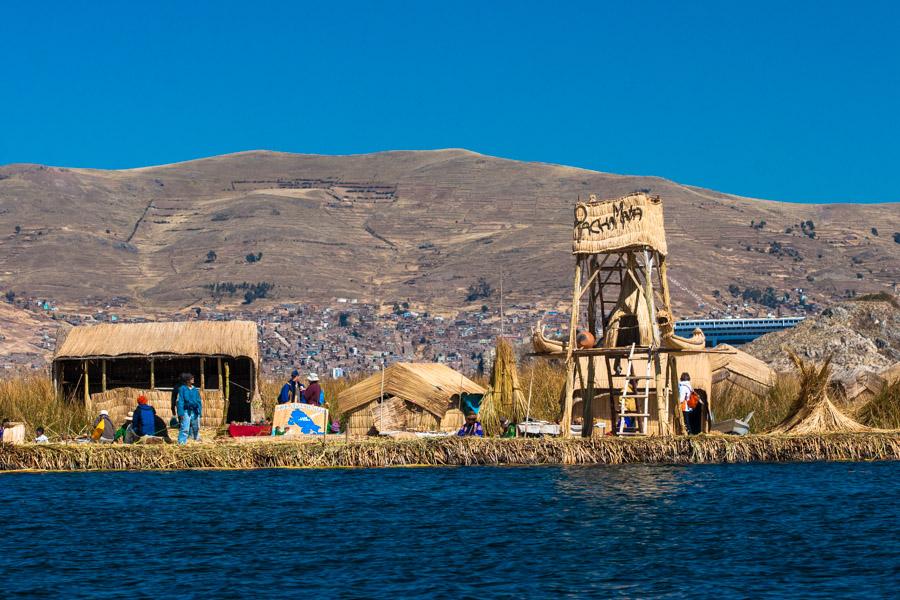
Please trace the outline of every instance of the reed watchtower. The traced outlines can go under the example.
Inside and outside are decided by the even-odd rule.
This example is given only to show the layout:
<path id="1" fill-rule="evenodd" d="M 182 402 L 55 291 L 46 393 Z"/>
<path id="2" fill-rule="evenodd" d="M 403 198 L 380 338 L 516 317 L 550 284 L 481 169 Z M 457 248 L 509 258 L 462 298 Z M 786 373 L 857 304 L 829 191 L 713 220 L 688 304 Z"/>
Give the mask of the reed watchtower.
<path id="1" fill-rule="evenodd" d="M 682 412 L 674 410 L 677 391 L 676 355 L 704 352 L 705 340 L 699 329 L 691 339 L 675 337 L 666 272 L 667 249 L 661 199 L 642 192 L 611 200 L 590 199 L 576 204 L 573 237 L 575 269 L 568 343 L 547 341 L 539 330 L 535 332 L 535 345 L 543 352 L 565 358 L 567 374 L 562 424 L 563 434 L 569 434 L 573 417 L 582 416 L 582 436 L 592 436 L 594 421 L 602 422 L 617 435 L 671 435 Z"/>

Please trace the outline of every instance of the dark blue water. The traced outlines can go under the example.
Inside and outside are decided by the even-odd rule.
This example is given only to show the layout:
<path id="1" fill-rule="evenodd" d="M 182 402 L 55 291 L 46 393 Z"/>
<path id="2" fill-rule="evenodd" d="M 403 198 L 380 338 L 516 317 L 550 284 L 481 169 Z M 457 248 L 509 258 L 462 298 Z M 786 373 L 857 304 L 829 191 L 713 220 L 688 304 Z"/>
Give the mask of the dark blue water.
<path id="1" fill-rule="evenodd" d="M 900 581 L 900 462 L 711 466 L 633 466 L 355 470 L 291 470 L 217 472 L 49 474 L 9 474 L 0 476 L 0 522 L 4 533 L 0 557 L 2 596 L 88 598 L 297 596 L 486 598 L 567 596 L 604 597 L 896 597 Z"/>

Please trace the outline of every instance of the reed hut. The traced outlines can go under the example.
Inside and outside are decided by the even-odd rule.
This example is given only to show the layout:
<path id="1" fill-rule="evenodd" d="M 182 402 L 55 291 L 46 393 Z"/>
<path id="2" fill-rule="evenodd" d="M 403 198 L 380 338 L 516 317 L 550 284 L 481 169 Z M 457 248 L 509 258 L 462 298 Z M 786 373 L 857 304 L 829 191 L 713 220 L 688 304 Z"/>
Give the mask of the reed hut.
<path id="1" fill-rule="evenodd" d="M 709 355 L 712 372 L 712 381 L 714 393 L 718 394 L 723 393 L 730 388 L 738 388 L 755 395 L 763 395 L 774 385 L 775 373 L 765 362 L 745 352 L 726 344 L 719 344 Z"/>
<path id="2" fill-rule="evenodd" d="M 251 420 L 251 402 L 258 397 L 259 350 L 256 324 L 248 321 L 204 322 L 177 322 L 106 324 L 74 327 L 60 332 L 52 364 L 53 384 L 65 399 L 83 402 L 91 413 L 106 409 L 115 423 L 121 422 L 141 394 L 147 396 L 159 416 L 167 420 L 172 416 L 171 407 L 172 389 L 177 386 L 179 375 L 185 372 L 194 374 L 195 385 L 201 389 L 204 407 L 201 426 L 212 427 L 233 421 Z"/>
<path id="3" fill-rule="evenodd" d="M 447 366 L 439 363 L 395 363 L 340 393 L 337 399 L 339 412 L 349 418 L 348 428 L 351 435 L 365 435 L 373 425 L 380 431 L 412 430 L 417 431 L 440 431 L 445 415 L 452 417 L 455 425 L 457 421 L 461 393 L 484 393 L 484 388 Z"/>

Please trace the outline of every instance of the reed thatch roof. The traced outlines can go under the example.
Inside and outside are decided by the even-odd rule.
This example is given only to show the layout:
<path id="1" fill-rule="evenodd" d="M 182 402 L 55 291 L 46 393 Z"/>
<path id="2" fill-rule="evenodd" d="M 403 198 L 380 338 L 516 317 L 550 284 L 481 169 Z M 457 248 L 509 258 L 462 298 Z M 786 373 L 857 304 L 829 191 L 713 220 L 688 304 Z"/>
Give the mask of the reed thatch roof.
<path id="1" fill-rule="evenodd" d="M 247 321 L 193 321 L 189 322 L 171 322 L 104 324 L 74 327 L 59 338 L 53 360 L 110 357 L 170 355 L 187 355 L 243 357 L 249 358 L 257 365 L 259 361 L 259 349 L 256 323 Z"/>
<path id="2" fill-rule="evenodd" d="M 573 245 L 573 254 L 619 252 L 631 249 L 651 248 L 663 255 L 667 255 L 667 246 L 664 225 L 662 203 L 659 197 L 652 197 L 643 193 L 637 193 L 610 200 L 597 200 L 592 196 L 590 202 L 577 204 L 575 211 L 575 221 Z"/>
<path id="3" fill-rule="evenodd" d="M 440 418 L 448 410 L 451 397 L 461 392 L 474 393 L 485 393 L 484 388 L 447 366 L 439 363 L 395 363 L 384 369 L 384 396 L 394 396 L 418 405 Z M 382 392 L 382 372 L 380 371 L 338 394 L 339 411 L 346 414 L 379 398 Z"/>
<path id="4" fill-rule="evenodd" d="M 755 393 L 762 393 L 774 384 L 775 374 L 772 368 L 763 361 L 745 352 L 726 344 L 719 344 L 709 355 L 714 383 L 719 383 L 726 380 Z"/>

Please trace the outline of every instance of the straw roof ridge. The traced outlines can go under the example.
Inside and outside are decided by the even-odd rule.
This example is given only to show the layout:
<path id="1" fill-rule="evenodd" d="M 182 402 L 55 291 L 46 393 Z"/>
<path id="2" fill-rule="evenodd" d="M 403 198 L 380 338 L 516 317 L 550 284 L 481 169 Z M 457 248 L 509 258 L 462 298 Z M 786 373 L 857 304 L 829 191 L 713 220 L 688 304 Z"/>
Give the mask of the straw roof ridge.
<path id="1" fill-rule="evenodd" d="M 255 363 L 259 363 L 259 351 L 257 327 L 252 321 L 197 321 L 103 324 L 73 327 L 57 345 L 53 360 L 99 357 L 172 355 L 217 355 L 251 358 Z"/>
<path id="2" fill-rule="evenodd" d="M 449 401 L 452 396 L 461 392 L 472 393 L 485 393 L 484 388 L 453 369 L 441 363 L 398 363 L 386 367 L 384 371 L 384 396 L 395 396 L 420 406 L 440 418 L 447 411 Z M 345 413 L 356 409 L 377 399 L 381 394 L 382 372 L 378 371 L 355 385 L 341 392 L 338 396 L 339 411 Z"/>

